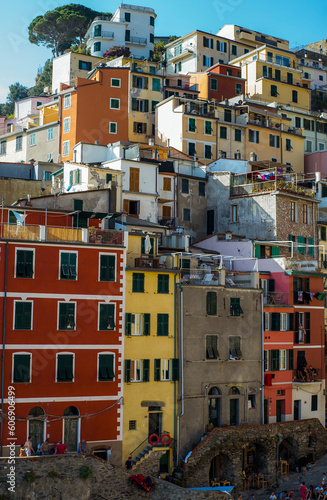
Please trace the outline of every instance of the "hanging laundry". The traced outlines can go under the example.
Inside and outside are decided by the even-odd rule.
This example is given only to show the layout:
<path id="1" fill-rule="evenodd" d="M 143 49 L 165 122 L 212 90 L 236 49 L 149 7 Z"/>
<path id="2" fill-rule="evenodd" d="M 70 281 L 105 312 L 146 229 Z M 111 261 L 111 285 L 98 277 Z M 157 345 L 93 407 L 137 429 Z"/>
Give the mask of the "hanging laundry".
<path id="1" fill-rule="evenodd" d="M 298 302 L 303 302 L 303 291 L 298 291 Z"/>
<path id="2" fill-rule="evenodd" d="M 317 293 L 316 296 L 317 299 L 321 301 L 324 300 L 324 299 L 326 295 L 326 293 Z"/>
<path id="3" fill-rule="evenodd" d="M 310 295 L 310 299 L 312 302 L 313 298 L 317 297 L 316 296 L 316 293 L 312 293 L 311 291 Z"/>

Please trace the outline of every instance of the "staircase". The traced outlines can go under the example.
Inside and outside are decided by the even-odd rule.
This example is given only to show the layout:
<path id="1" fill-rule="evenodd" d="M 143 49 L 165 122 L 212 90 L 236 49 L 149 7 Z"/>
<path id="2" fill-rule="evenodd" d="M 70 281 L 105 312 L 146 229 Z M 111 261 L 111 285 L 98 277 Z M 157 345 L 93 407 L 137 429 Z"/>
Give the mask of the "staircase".
<path id="1" fill-rule="evenodd" d="M 132 460 L 132 471 L 138 466 L 145 460 L 150 457 L 153 452 L 161 451 L 164 452 L 174 447 L 174 441 L 172 438 L 169 444 L 162 444 L 159 440 L 158 444 L 153 445 L 149 443 L 148 438 L 146 438 L 136 449 L 131 452 Z"/>
<path id="2" fill-rule="evenodd" d="M 149 456 L 152 451 L 154 447 L 151 445 L 149 444 L 133 458 L 132 463 L 132 469 L 136 467 L 138 465 L 148 456 Z"/>

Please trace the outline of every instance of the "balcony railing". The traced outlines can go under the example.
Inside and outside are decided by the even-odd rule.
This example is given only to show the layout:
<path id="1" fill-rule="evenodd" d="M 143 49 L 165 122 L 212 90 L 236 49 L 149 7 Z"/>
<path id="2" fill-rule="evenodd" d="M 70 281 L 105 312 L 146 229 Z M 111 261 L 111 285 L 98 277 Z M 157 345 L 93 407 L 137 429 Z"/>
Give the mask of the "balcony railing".
<path id="1" fill-rule="evenodd" d="M 84 243 L 92 244 L 113 245 L 124 245 L 124 234 L 122 231 L 81 228 L 75 228 L 59 227 L 39 225 L 16 225 L 2 224 L 0 235 L 2 239 L 7 239 L 33 241 L 46 242 Z"/>
<path id="2" fill-rule="evenodd" d="M 86 41 L 93 38 L 103 38 L 114 39 L 114 32 L 104 31 L 102 31 L 98 33 L 93 30 L 85 39 Z"/>
<path id="3" fill-rule="evenodd" d="M 269 292 L 264 295 L 264 304 L 267 305 L 285 305 L 289 304 L 289 296 L 288 292 Z"/>
<path id="4" fill-rule="evenodd" d="M 304 368 L 296 370 L 296 376 L 293 381 L 295 383 L 305 383 L 320 382 L 322 379 L 321 371 L 320 369 L 312 368 L 312 370 L 309 368 L 304 367 Z"/>
<path id="5" fill-rule="evenodd" d="M 268 181 L 269 180 L 261 182 L 259 181 L 255 182 L 231 186 L 230 192 L 230 196 L 244 196 L 256 193 L 266 193 L 275 191 L 284 192 L 292 194 L 314 198 L 316 193 L 315 189 L 311 189 L 303 186 L 298 185 L 295 183 L 276 180 Z"/>
<path id="6" fill-rule="evenodd" d="M 297 135 L 302 135 L 302 131 L 301 129 L 297 129 L 294 127 L 288 127 L 286 128 L 280 121 L 276 120 L 276 121 L 262 117 L 263 118 L 251 119 L 248 120 L 248 124 L 250 124 L 273 129 L 278 129 L 288 133 L 291 133 Z"/>
<path id="7" fill-rule="evenodd" d="M 125 43 L 128 44 L 142 45 L 146 45 L 147 43 L 147 38 L 139 37 L 131 37 L 127 40 L 125 40 Z"/>
<path id="8" fill-rule="evenodd" d="M 190 56 L 194 53 L 192 49 L 190 48 L 185 48 L 179 49 L 175 51 L 174 48 L 173 49 L 169 49 L 167 52 L 167 56 L 169 61 L 172 62 L 176 61 L 185 57 Z"/>

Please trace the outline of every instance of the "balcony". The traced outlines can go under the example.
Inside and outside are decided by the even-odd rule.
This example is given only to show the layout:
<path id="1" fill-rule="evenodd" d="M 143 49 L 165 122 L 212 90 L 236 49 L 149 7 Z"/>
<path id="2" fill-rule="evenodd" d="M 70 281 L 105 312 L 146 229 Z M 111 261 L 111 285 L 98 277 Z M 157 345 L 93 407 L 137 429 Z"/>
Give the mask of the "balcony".
<path id="1" fill-rule="evenodd" d="M 259 79 L 263 78 L 267 80 L 273 81 L 277 83 L 284 83 L 292 86 L 293 88 L 294 86 L 294 90 L 299 87 L 302 88 L 307 88 L 302 85 L 301 86 L 301 82 L 296 82 L 290 81 L 286 78 L 276 78 L 272 76 L 268 76 L 268 74 L 261 73 L 257 74 L 257 79 Z M 305 79 L 308 80 L 310 79 Z"/>
<path id="2" fill-rule="evenodd" d="M 253 172 L 249 178 L 247 174 L 234 175 L 231 182 L 230 195 L 231 197 L 238 196 L 243 196 L 255 194 L 270 194 L 273 192 L 282 192 L 299 196 L 315 198 L 316 192 L 314 188 L 308 188 L 303 184 L 304 180 L 296 174 L 282 174 L 283 169 L 271 169 L 270 171 L 262 172 Z"/>
<path id="3" fill-rule="evenodd" d="M 297 62 L 291 60 L 287 57 L 278 56 L 272 57 L 261 52 L 257 60 L 260 62 L 269 63 L 283 67 L 294 69 L 298 69 L 299 67 Z"/>
<path id="4" fill-rule="evenodd" d="M 125 43 L 128 45 L 146 45 L 147 43 L 147 38 L 139 37 L 131 37 L 127 40 L 125 40 Z"/>
<path id="5" fill-rule="evenodd" d="M 88 41 L 89 39 L 98 38 L 104 38 L 113 40 L 114 38 L 114 32 L 104 31 L 100 31 L 102 32 L 98 33 L 93 30 L 90 34 L 86 36 L 85 40 Z"/>
<path id="6" fill-rule="evenodd" d="M 289 296 L 288 292 L 269 292 L 264 295 L 264 304 L 267 305 L 273 305 L 271 306 L 278 305 L 288 305 L 289 303 Z"/>
<path id="7" fill-rule="evenodd" d="M 194 54 L 193 50 L 189 48 L 182 48 L 180 49 L 176 47 L 177 50 L 175 52 L 174 48 L 168 50 L 167 52 L 167 56 L 168 60 L 170 63 L 174 63 L 190 56 Z"/>
<path id="8" fill-rule="evenodd" d="M 276 129 L 289 133 L 300 136 L 302 135 L 302 130 L 297 128 L 293 127 L 284 128 L 284 124 L 277 120 L 274 120 L 268 119 L 264 116 L 254 119 L 248 119 L 248 124 L 254 125 L 267 128 L 274 129 L 277 131 Z"/>
<path id="9" fill-rule="evenodd" d="M 256 288 L 256 284 L 257 273 L 245 272 L 239 272 L 241 273 L 234 272 L 230 273 L 222 269 L 212 266 L 212 269 L 200 269 L 198 268 L 182 269 L 182 275 L 181 282 L 185 285 L 190 285 L 223 286 L 241 288 Z"/>
<path id="10" fill-rule="evenodd" d="M 303 367 L 304 368 L 298 369 L 296 371 L 296 375 L 293 379 L 293 384 L 296 385 L 309 384 L 319 382 L 321 382 L 322 378 L 321 371 L 320 369 Z"/>
<path id="11" fill-rule="evenodd" d="M 15 225 L 1 224 L 1 239 L 24 240 L 28 241 L 49 242 L 82 243 L 108 245 L 124 245 L 124 234 L 122 231 L 81 228 L 72 228 L 37 225 Z"/>

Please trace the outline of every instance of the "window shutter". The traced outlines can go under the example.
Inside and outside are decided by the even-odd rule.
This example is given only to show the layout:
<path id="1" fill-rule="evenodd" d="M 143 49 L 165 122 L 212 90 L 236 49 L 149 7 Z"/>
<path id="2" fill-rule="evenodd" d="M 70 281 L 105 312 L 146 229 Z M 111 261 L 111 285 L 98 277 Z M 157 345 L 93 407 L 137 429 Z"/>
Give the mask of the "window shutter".
<path id="1" fill-rule="evenodd" d="M 136 111 L 137 107 L 137 99 L 133 97 L 132 100 L 132 110 L 135 111 Z"/>
<path id="2" fill-rule="evenodd" d="M 293 370 L 294 368 L 294 356 L 293 349 L 289 349 L 288 354 L 288 368 L 289 370 Z"/>
<path id="3" fill-rule="evenodd" d="M 276 246 L 272 246 L 271 249 L 271 256 L 274 257 L 279 257 L 280 253 L 280 248 Z"/>
<path id="4" fill-rule="evenodd" d="M 298 236 L 298 244 L 299 242 L 298 249 L 298 253 L 303 254 L 305 253 L 305 248 L 303 244 L 304 242 L 305 244 L 305 237 L 301 236 Z M 299 244 L 301 243 L 302 245 Z"/>
<path id="5" fill-rule="evenodd" d="M 125 381 L 126 383 L 130 382 L 131 378 L 131 360 L 127 359 L 125 361 Z"/>
<path id="6" fill-rule="evenodd" d="M 150 335 L 150 317 L 151 317 L 149 313 L 145 313 L 143 316 L 143 335 L 147 336 Z"/>
<path id="7" fill-rule="evenodd" d="M 279 369 L 279 350 L 271 350 L 271 370 L 274 371 L 278 371 Z"/>
<path id="8" fill-rule="evenodd" d="M 150 361 L 149 359 L 145 359 L 142 361 L 143 365 L 143 382 L 149 382 L 149 377 Z"/>
<path id="9" fill-rule="evenodd" d="M 30 382 L 30 365 L 31 359 L 29 354 L 25 355 L 15 355 L 14 358 L 14 382 Z"/>
<path id="10" fill-rule="evenodd" d="M 15 316 L 14 329 L 17 330 L 22 330 L 23 328 L 23 303 L 21 302 L 16 302 L 15 307 Z"/>
<path id="11" fill-rule="evenodd" d="M 256 244 L 255 247 L 255 258 L 260 259 L 260 245 Z"/>
<path id="12" fill-rule="evenodd" d="M 146 100 L 144 100 L 144 112 L 148 112 L 149 108 L 149 102 L 146 98 Z"/>
<path id="13" fill-rule="evenodd" d="M 275 290 L 275 279 L 268 279 L 268 292 L 274 292 Z"/>
<path id="14" fill-rule="evenodd" d="M 294 315 L 293 313 L 289 313 L 289 331 L 294 331 Z"/>
<path id="15" fill-rule="evenodd" d="M 203 55 L 203 64 L 205 67 L 206 63 L 206 57 L 207 56 Z"/>
<path id="16" fill-rule="evenodd" d="M 294 241 L 293 236 L 291 233 L 289 236 L 289 241 L 293 242 Z M 292 245 L 290 245 L 289 250 L 290 253 L 292 250 Z"/>
<path id="17" fill-rule="evenodd" d="M 280 331 L 280 313 L 274 313 L 276 312 L 272 313 L 272 331 Z"/>
<path id="18" fill-rule="evenodd" d="M 124 212 L 129 213 L 129 200 L 126 200 L 125 198 L 124 203 L 124 209 L 123 207 Z"/>
<path id="19" fill-rule="evenodd" d="M 154 362 L 154 380 L 156 381 L 160 381 L 160 359 L 155 359 Z"/>
<path id="20" fill-rule="evenodd" d="M 314 249 L 313 247 L 309 247 L 309 252 L 308 250 L 309 255 L 313 255 L 314 253 Z M 309 245 L 313 245 L 314 244 L 314 240 L 313 238 L 309 238 L 308 241 Z"/>
<path id="21" fill-rule="evenodd" d="M 310 320 L 311 322 L 310 316 L 310 312 L 306 312 L 305 315 L 305 321 L 306 339 L 306 343 L 310 343 L 311 338 L 310 331 Z"/>
<path id="22" fill-rule="evenodd" d="M 71 170 L 69 174 L 69 183 L 71 187 L 73 184 L 73 171 Z"/>
<path id="23" fill-rule="evenodd" d="M 130 336 L 131 334 L 132 316 L 132 314 L 130 313 L 126 313 L 125 316 L 125 335 Z"/>
<path id="24" fill-rule="evenodd" d="M 147 132 L 147 125 L 148 124 L 144 123 L 143 122 L 142 127 L 143 131 L 142 129 L 143 134 L 146 134 Z"/>
<path id="25" fill-rule="evenodd" d="M 178 358 L 174 358 L 173 360 L 172 358 L 172 380 L 174 381 L 178 381 L 179 379 L 179 360 Z"/>
<path id="26" fill-rule="evenodd" d="M 148 77 L 144 77 L 144 89 L 148 89 Z"/>
<path id="27" fill-rule="evenodd" d="M 214 62 L 214 58 L 212 57 L 210 57 L 210 66 L 213 66 Z"/>
<path id="28" fill-rule="evenodd" d="M 271 134 L 270 133 L 269 139 L 270 143 L 270 147 L 274 147 L 274 136 Z"/>

